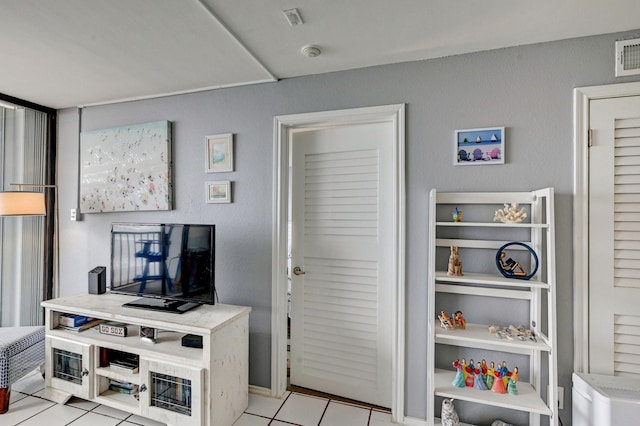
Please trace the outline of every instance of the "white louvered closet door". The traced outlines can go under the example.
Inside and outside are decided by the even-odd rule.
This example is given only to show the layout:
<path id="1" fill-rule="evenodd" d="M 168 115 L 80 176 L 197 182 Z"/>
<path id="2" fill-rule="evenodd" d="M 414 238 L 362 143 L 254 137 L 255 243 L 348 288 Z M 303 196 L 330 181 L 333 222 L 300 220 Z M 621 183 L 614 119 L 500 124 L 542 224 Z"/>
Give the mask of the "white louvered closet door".
<path id="1" fill-rule="evenodd" d="M 589 368 L 591 373 L 640 376 L 640 97 L 632 97 L 595 100 L 590 102 L 590 126 L 592 133 L 592 146 L 589 151 L 590 161 L 589 170 Z"/>
<path id="2" fill-rule="evenodd" d="M 386 407 L 391 407 L 392 344 L 392 272 L 393 252 L 392 229 L 393 153 L 394 129 L 392 123 L 374 123 L 298 131 L 292 137 L 292 267 L 299 266 L 305 275 L 292 275 L 291 370 L 291 384 Z"/>

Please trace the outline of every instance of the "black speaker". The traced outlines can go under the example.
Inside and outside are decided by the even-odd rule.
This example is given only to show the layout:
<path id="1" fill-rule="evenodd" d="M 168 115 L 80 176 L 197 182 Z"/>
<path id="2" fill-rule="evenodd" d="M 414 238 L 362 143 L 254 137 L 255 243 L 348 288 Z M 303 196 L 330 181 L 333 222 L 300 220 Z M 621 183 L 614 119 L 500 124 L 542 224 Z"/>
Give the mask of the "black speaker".
<path id="1" fill-rule="evenodd" d="M 105 293 L 106 289 L 106 267 L 101 266 L 97 266 L 88 273 L 88 290 L 89 294 L 101 294 Z"/>

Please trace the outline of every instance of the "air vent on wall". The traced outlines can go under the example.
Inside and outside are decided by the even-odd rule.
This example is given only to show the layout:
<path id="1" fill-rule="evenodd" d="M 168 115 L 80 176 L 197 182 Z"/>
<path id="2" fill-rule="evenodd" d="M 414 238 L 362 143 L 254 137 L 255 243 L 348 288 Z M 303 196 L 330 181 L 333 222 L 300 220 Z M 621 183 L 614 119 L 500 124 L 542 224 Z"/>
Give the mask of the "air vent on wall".
<path id="1" fill-rule="evenodd" d="M 618 77 L 632 75 L 640 75 L 640 39 L 633 39 L 629 40 L 618 41 L 615 43 L 616 49 L 616 57 L 615 76 Z"/>

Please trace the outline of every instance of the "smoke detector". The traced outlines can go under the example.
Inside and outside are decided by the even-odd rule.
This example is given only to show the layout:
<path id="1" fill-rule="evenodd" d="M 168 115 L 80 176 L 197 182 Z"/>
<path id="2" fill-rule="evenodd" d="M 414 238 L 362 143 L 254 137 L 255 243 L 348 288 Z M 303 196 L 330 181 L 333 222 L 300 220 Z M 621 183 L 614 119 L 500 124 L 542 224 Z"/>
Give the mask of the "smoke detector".
<path id="1" fill-rule="evenodd" d="M 616 49 L 616 57 L 615 76 L 618 77 L 632 75 L 640 75 L 640 39 L 630 39 L 632 40 L 616 41 L 615 45 Z"/>
<path id="2" fill-rule="evenodd" d="M 307 45 L 303 47 L 302 46 L 301 52 L 306 56 L 312 58 L 319 56 L 321 54 L 321 50 L 318 46 L 312 45 Z"/>

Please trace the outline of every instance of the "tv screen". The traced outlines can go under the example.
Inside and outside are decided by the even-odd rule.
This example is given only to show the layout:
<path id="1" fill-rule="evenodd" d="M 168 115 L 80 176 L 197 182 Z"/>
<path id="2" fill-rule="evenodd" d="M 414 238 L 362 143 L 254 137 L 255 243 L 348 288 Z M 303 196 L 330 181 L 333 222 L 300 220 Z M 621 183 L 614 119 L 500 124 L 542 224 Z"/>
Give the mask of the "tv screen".
<path id="1" fill-rule="evenodd" d="M 214 266 L 215 260 L 215 225 L 118 223 L 113 223 L 111 233 L 111 266 L 110 271 L 111 285 L 110 292 L 133 295 L 142 297 L 124 306 L 164 310 L 181 313 L 200 304 L 215 304 Z"/>

